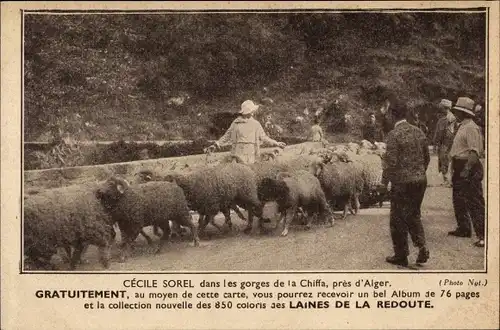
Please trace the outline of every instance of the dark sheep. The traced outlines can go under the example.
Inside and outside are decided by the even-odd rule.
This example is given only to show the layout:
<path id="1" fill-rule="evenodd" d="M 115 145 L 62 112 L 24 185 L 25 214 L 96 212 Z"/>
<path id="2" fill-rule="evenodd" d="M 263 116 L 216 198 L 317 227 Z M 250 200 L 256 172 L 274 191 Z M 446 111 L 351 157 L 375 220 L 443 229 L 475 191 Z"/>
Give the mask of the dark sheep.
<path id="1" fill-rule="evenodd" d="M 91 244 L 99 247 L 100 261 L 105 268 L 109 268 L 110 248 L 116 234 L 113 228 L 113 222 L 96 197 L 96 190 L 89 186 L 84 185 L 52 189 L 32 195 L 24 196 L 24 254 L 36 265 L 45 268 L 49 266 L 51 257 L 56 254 L 58 248 L 65 248 L 70 258 L 70 269 L 75 269 L 87 245 Z M 73 247 L 74 253 L 70 254 Z"/>
<path id="2" fill-rule="evenodd" d="M 320 216 L 323 221 L 328 221 L 332 226 L 334 221 L 332 212 L 327 202 L 319 180 L 310 172 L 303 170 L 292 172 L 282 172 L 278 174 L 276 178 L 267 178 L 263 179 L 258 189 L 259 199 L 263 201 L 276 201 L 278 205 L 278 211 L 281 215 L 280 219 L 276 227 L 284 220 L 284 228 L 280 236 L 286 236 L 288 232 L 290 222 L 295 216 L 300 206 L 309 216 L 305 227 L 309 230 L 314 216 Z"/>
<path id="3" fill-rule="evenodd" d="M 249 166 L 255 174 L 257 187 L 261 186 L 264 179 L 274 179 L 281 172 L 291 172 L 301 170 L 309 169 L 311 164 L 319 159 L 317 156 L 305 155 L 300 155 L 292 157 L 277 157 L 273 160 L 257 162 L 246 166 Z M 237 155 L 232 155 L 233 161 L 239 163 L 244 163 Z M 264 223 L 270 222 L 270 219 L 262 218 L 259 220 Z M 266 204 L 261 199 L 262 207 Z M 298 211 L 303 213 L 300 207 Z"/>
<path id="4" fill-rule="evenodd" d="M 262 207 L 257 196 L 257 188 L 255 174 L 248 166 L 241 164 L 231 163 L 229 164 L 222 164 L 205 168 L 188 174 L 174 174 L 167 176 L 167 180 L 174 181 L 184 190 L 191 209 L 200 214 L 199 232 L 202 233 L 208 223 L 213 223 L 215 215 L 220 212 L 223 212 L 227 225 L 232 228 L 229 210 L 234 205 L 241 206 L 249 212 L 247 226 L 243 232 L 250 233 L 252 229 L 253 217 L 254 214 L 261 218 L 262 214 Z M 259 220 L 259 229 L 263 226 Z"/>
<path id="5" fill-rule="evenodd" d="M 169 220 L 191 229 L 195 246 L 199 246 L 199 239 L 190 215 L 185 196 L 181 188 L 175 184 L 167 182 L 151 182 L 143 184 L 131 185 L 124 179 L 116 177 L 111 177 L 97 190 L 97 195 L 114 221 L 118 223 L 120 229 L 124 236 L 123 239 L 122 251 L 120 259 L 124 262 L 129 252 L 131 243 L 135 240 L 144 226 L 156 225 L 162 229 L 163 233 L 158 247 L 155 253 L 160 253 L 164 244 L 170 237 L 170 227 Z"/>
<path id="6" fill-rule="evenodd" d="M 138 183 L 143 183 L 153 181 L 171 181 L 175 180 L 175 176 L 171 175 L 164 177 L 159 176 L 155 175 L 152 171 L 148 170 L 144 170 L 136 174 L 139 176 Z M 229 208 L 234 211 L 241 220 L 247 221 L 247 220 L 240 210 L 236 204 L 234 204 Z M 180 227 L 174 226 L 173 231 L 177 234 L 181 233 Z M 217 225 L 214 220 L 211 223 L 212 225 L 222 232 L 222 228 L 218 225 Z M 158 233 L 156 225 L 154 229 L 156 235 L 157 231 Z M 227 218 L 225 222 L 228 222 Z M 233 224 L 231 222 L 230 226 Z"/>

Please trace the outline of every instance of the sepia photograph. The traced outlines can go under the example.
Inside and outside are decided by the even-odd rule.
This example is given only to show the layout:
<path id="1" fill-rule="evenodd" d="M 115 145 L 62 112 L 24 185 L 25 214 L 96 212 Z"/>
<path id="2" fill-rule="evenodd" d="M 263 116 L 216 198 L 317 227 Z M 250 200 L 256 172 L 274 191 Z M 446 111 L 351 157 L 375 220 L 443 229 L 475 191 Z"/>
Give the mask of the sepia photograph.
<path id="1" fill-rule="evenodd" d="M 488 65 L 489 47 L 487 31 L 489 8 L 460 9 L 232 10 L 22 10 L 22 99 L 21 202 L 19 271 L 23 273 L 176 272 L 408 272 L 487 272 L 489 167 L 499 165 L 488 161 L 489 104 Z"/>

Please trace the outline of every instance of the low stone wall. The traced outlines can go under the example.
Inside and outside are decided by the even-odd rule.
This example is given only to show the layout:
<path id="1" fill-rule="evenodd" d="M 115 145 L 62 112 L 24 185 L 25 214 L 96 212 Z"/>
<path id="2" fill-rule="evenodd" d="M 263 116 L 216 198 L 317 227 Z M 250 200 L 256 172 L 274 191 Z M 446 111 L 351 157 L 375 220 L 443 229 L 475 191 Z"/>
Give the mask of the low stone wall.
<path id="1" fill-rule="evenodd" d="M 160 174 L 165 174 L 170 172 L 187 171 L 193 170 L 199 167 L 217 163 L 221 161 L 230 154 L 227 152 L 221 152 L 208 155 L 195 155 L 179 157 L 164 158 L 118 163 L 88 166 L 82 166 L 59 168 L 40 170 L 32 170 L 24 171 L 24 186 L 27 193 L 42 189 L 47 189 L 79 184 L 83 184 L 93 182 L 105 180 L 113 175 L 119 175 L 124 177 L 129 180 L 134 181 L 136 173 L 142 170 L 150 170 Z M 307 147 L 306 143 L 286 147 L 283 154 L 298 154 L 304 152 Z M 270 151 L 275 148 L 264 148 L 263 151 Z"/>

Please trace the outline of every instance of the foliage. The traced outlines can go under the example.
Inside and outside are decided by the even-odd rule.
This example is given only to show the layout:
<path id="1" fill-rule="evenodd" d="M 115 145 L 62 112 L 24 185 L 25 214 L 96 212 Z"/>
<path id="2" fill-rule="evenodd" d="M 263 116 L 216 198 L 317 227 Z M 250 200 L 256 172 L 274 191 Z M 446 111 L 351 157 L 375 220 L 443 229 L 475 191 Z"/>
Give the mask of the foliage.
<path id="1" fill-rule="evenodd" d="M 442 97 L 453 99 L 465 93 L 484 103 L 485 14 L 435 13 L 261 13 L 64 15 L 26 14 L 24 29 L 24 81 L 25 141 L 48 140 L 55 128 L 75 139 L 93 139 L 106 140 L 215 138 L 224 128 L 213 124 L 214 112 L 234 112 L 243 100 L 249 98 L 259 101 L 266 97 L 272 98 L 275 103 L 262 106 L 264 112 L 272 113 L 287 135 L 295 135 L 290 119 L 301 114 L 305 107 L 312 109 L 330 104 L 341 94 L 349 95 L 348 101 L 340 113 L 330 120 L 328 134 L 336 133 L 341 129 L 343 113 L 349 112 L 359 125 L 366 111 L 373 111 L 385 94 L 390 93 L 418 104 L 433 104 Z M 171 97 L 190 95 L 183 104 L 170 103 Z"/>

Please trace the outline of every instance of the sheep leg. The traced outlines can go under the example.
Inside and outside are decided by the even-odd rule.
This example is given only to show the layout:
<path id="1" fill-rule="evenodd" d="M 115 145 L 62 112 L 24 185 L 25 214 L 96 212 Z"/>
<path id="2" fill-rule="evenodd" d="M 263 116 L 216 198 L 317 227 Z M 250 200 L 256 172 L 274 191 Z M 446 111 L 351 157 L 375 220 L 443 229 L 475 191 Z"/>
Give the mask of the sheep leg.
<path id="1" fill-rule="evenodd" d="M 319 214 L 323 216 L 322 217 L 324 220 L 326 216 L 328 223 L 329 221 L 330 226 L 333 226 L 335 219 L 333 215 L 333 212 L 330 207 L 326 201 L 326 199 L 321 199 L 319 205 Z"/>
<path id="2" fill-rule="evenodd" d="M 206 227 L 208 223 L 210 223 L 214 224 L 214 219 L 215 215 L 211 214 L 209 215 L 205 215 L 203 223 L 199 225 L 199 233 L 203 234 Z M 220 230 L 221 230 L 218 226 L 214 226 L 217 228 Z"/>
<path id="3" fill-rule="evenodd" d="M 85 264 L 89 263 L 88 259 L 82 258 L 82 256 L 86 254 L 87 250 L 88 250 L 89 244 L 84 244 L 80 258 L 79 262 L 81 263 L 79 264 Z"/>
<path id="4" fill-rule="evenodd" d="M 158 246 L 155 252 L 153 253 L 157 254 L 160 254 L 166 242 L 168 243 L 170 239 L 171 235 L 170 225 L 168 221 L 165 222 L 167 223 L 159 227 L 163 230 L 163 234 L 160 239 Z"/>
<path id="5" fill-rule="evenodd" d="M 205 230 L 206 227 L 209 221 L 208 216 L 208 215 L 201 214 L 199 215 L 198 232 L 198 236 L 200 237 L 204 236 Z"/>
<path id="6" fill-rule="evenodd" d="M 228 227 L 231 232 L 233 229 L 233 227 L 230 215 L 230 209 L 227 209 L 222 211 L 223 215 L 224 214 L 225 219 L 225 223 Z"/>
<path id="7" fill-rule="evenodd" d="M 145 233 L 143 229 L 141 229 L 140 233 L 146 240 L 149 246 L 150 245 L 153 243 L 153 242 L 151 238 Z"/>
<path id="8" fill-rule="evenodd" d="M 334 225 L 335 219 L 333 215 L 333 212 L 327 210 L 325 211 L 320 212 L 318 216 L 322 219 L 322 223 L 328 222 L 328 224 L 331 228 Z"/>
<path id="9" fill-rule="evenodd" d="M 252 232 L 253 222 L 253 211 L 250 209 L 249 208 L 248 215 L 248 220 L 247 225 L 244 230 L 243 232 L 246 234 L 250 234 Z"/>
<path id="10" fill-rule="evenodd" d="M 71 247 L 70 245 L 66 245 L 65 247 L 64 245 L 64 249 L 67 255 L 66 257 L 66 261 L 70 262 L 71 261 L 72 253 Z"/>
<path id="11" fill-rule="evenodd" d="M 275 230 L 277 230 L 279 226 L 280 226 L 286 215 L 286 212 L 280 212 L 280 216 L 275 226 Z"/>
<path id="12" fill-rule="evenodd" d="M 255 212 L 251 209 L 249 209 L 248 214 L 248 220 L 247 225 L 244 230 L 245 235 L 246 234 L 250 234 L 252 232 L 253 224 L 254 212 L 256 216 L 257 216 L 259 229 L 261 232 L 264 228 L 264 223 L 266 222 L 270 222 L 270 220 L 268 219 L 264 219 L 262 216 L 262 210 L 261 210 L 257 208 Z"/>
<path id="13" fill-rule="evenodd" d="M 181 237 L 182 235 L 182 230 L 180 224 L 175 221 L 172 222 L 171 232 L 171 236 Z"/>
<path id="14" fill-rule="evenodd" d="M 352 204 L 353 204 L 353 197 L 349 197 L 349 198 L 346 204 L 347 208 L 350 214 L 351 213 L 353 215 L 356 213 L 354 212 Z"/>
<path id="15" fill-rule="evenodd" d="M 359 212 L 360 208 L 359 193 L 354 193 L 353 196 L 354 207 L 354 211 L 353 215 L 355 215 Z"/>
<path id="16" fill-rule="evenodd" d="M 33 264 L 35 267 L 35 269 L 53 270 L 57 269 L 55 267 L 55 265 L 51 264 L 50 259 L 51 258 L 42 257 L 37 257 L 32 259 Z"/>
<path id="17" fill-rule="evenodd" d="M 193 239 L 193 243 L 195 247 L 198 246 L 199 246 L 200 240 L 198 234 L 197 230 L 196 232 L 196 227 L 193 222 L 190 214 L 189 216 L 180 220 L 181 224 L 185 227 L 191 228 L 190 229 Z"/>
<path id="18" fill-rule="evenodd" d="M 344 208 L 342 216 L 342 220 L 345 220 L 347 216 L 348 211 L 350 207 L 349 202 L 347 202 L 344 204 Z"/>
<path id="19" fill-rule="evenodd" d="M 292 219 L 296 213 L 297 211 L 297 207 L 292 207 L 286 211 L 284 219 L 284 228 L 281 234 L 282 237 L 287 236 L 289 228 L 289 225 Z"/>
<path id="20" fill-rule="evenodd" d="M 315 214 L 313 215 L 311 217 L 311 215 L 307 217 L 307 222 L 306 220 L 305 226 L 306 230 L 307 230 L 311 229 L 312 225 L 313 219 L 316 219 L 317 215 Z"/>
<path id="21" fill-rule="evenodd" d="M 76 266 L 79 262 L 84 249 L 84 247 L 82 243 L 80 242 L 78 242 L 74 248 L 74 250 L 73 254 L 71 258 L 70 267 L 72 270 L 76 269 Z"/>
<path id="22" fill-rule="evenodd" d="M 216 228 L 216 230 L 217 228 L 219 232 L 223 232 L 222 227 L 217 224 L 216 225 L 215 218 L 216 217 L 212 217 L 210 221 L 210 224 Z"/>
<path id="23" fill-rule="evenodd" d="M 133 242 L 134 238 L 138 235 L 131 235 L 128 234 L 124 235 L 123 241 L 121 245 L 120 260 L 120 262 L 125 262 L 128 257 L 131 253 L 131 246 Z"/>
<path id="24" fill-rule="evenodd" d="M 241 220 L 247 221 L 247 220 L 244 216 L 241 211 L 238 207 L 239 206 L 233 205 L 231 208 L 237 215 Z"/>
<path id="25" fill-rule="evenodd" d="M 108 269 L 110 264 L 111 254 L 110 244 L 107 241 L 106 243 L 98 248 L 99 254 L 99 258 L 100 262 L 105 269 Z"/>

